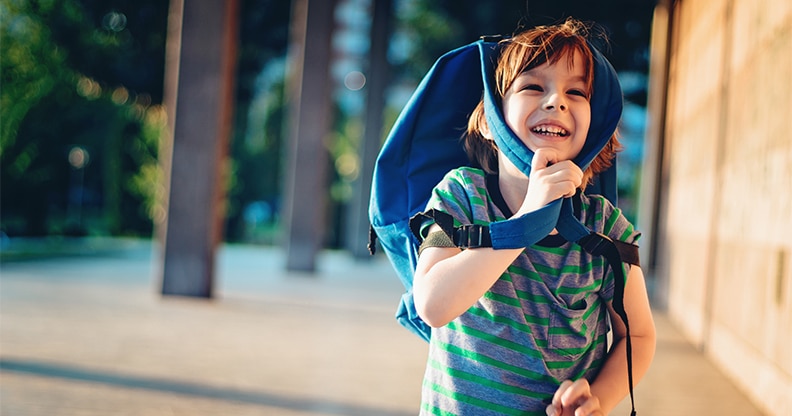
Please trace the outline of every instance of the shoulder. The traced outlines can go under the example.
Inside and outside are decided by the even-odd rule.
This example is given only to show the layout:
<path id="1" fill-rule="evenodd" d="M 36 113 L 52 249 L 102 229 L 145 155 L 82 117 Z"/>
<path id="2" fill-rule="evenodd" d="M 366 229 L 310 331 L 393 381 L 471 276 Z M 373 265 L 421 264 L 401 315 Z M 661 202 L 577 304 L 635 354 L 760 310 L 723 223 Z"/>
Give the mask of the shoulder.
<path id="1" fill-rule="evenodd" d="M 442 180 L 436 187 L 440 189 L 456 190 L 467 193 L 477 193 L 478 190 L 486 189 L 486 175 L 484 171 L 480 169 L 468 167 L 459 167 L 447 172 Z"/>
<path id="2" fill-rule="evenodd" d="M 479 181 L 484 182 L 486 179 L 486 175 L 484 171 L 480 169 L 471 167 L 465 167 L 460 167 L 453 169 L 446 174 L 444 180 L 448 180 L 453 181 L 464 183 L 479 182 Z"/>
<path id="3" fill-rule="evenodd" d="M 603 233 L 614 239 L 629 243 L 636 243 L 642 234 L 635 229 L 634 225 L 624 216 L 622 210 L 612 204 L 608 199 L 601 195 L 595 194 L 582 194 L 581 197 L 582 218 L 590 228 Z"/>
<path id="4" fill-rule="evenodd" d="M 612 211 L 617 208 L 611 203 L 608 199 L 601 195 L 597 194 L 588 194 L 584 193 L 580 195 L 583 210 L 590 210 L 598 212 L 608 211 Z"/>
<path id="5" fill-rule="evenodd" d="M 476 211 L 488 201 L 486 190 L 486 175 L 482 170 L 468 167 L 462 167 L 450 170 L 435 187 L 425 208 L 426 212 L 431 209 L 437 210 L 451 215 L 460 223 L 472 223 Z"/>

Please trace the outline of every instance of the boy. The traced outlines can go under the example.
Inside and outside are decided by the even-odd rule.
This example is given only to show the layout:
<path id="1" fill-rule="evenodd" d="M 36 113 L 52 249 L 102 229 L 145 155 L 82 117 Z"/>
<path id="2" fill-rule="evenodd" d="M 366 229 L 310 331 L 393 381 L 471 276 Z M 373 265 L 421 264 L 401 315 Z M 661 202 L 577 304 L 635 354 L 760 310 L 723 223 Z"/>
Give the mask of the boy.
<path id="1" fill-rule="evenodd" d="M 628 392 L 624 325 L 612 307 L 614 278 L 601 257 L 591 255 L 554 232 L 526 249 L 473 248 L 460 251 L 438 225 L 428 220 L 420 229 L 423 242 L 415 274 L 413 292 L 416 308 L 423 321 L 433 328 L 428 362 L 423 388 L 421 414 L 492 415 L 512 414 L 587 415 L 608 414 Z M 433 215 L 451 215 L 455 224 L 488 224 L 533 212 L 562 197 L 580 198 L 578 218 L 589 228 L 630 244 L 641 235 L 605 198 L 581 194 L 592 177 L 607 168 L 619 145 L 613 135 L 595 160 L 584 171 L 572 161 L 584 147 L 593 114 L 591 107 L 594 60 L 581 23 L 571 19 L 560 25 L 538 27 L 506 40 L 494 75 L 505 123 L 534 155 L 528 177 L 499 150 L 488 128 L 481 102 L 472 114 L 464 140 L 467 152 L 483 169 L 461 168 L 450 171 L 434 190 L 426 211 Z M 629 268 L 624 297 L 625 310 L 630 317 L 635 379 L 639 379 L 646 372 L 654 354 L 655 332 L 642 272 L 636 265 Z M 614 345 L 607 350 L 608 316 L 614 327 Z"/>

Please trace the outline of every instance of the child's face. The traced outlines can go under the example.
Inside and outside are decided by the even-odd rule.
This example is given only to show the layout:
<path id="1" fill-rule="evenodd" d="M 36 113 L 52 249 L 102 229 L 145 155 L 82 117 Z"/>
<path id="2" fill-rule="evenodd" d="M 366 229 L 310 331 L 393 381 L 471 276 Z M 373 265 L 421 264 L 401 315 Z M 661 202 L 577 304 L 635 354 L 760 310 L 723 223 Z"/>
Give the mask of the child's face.
<path id="1" fill-rule="evenodd" d="M 591 113 L 589 100 L 590 92 L 587 87 L 582 55 L 575 51 L 571 67 L 566 56 L 562 57 L 553 64 L 546 63 L 522 73 L 515 80 L 504 96 L 503 101 L 503 113 L 508 125 L 530 150 L 535 151 L 540 148 L 554 148 L 560 160 L 572 160 L 581 150 L 585 142 L 591 119 Z"/>

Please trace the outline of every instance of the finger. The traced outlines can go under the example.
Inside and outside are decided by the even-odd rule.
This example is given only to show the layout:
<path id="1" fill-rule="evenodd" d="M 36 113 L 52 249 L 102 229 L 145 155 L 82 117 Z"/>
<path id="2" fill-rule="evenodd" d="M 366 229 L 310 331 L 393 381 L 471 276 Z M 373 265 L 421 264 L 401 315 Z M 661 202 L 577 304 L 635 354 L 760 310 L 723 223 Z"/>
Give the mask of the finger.
<path id="1" fill-rule="evenodd" d="M 536 173 L 534 180 L 543 181 L 551 189 L 551 193 L 557 197 L 569 197 L 574 195 L 582 182 L 582 177 L 573 171 L 565 170 L 555 172 L 551 172 L 552 167 Z"/>
<path id="2" fill-rule="evenodd" d="M 539 170 L 543 169 L 554 164 L 558 162 L 558 156 L 556 151 L 552 149 L 546 148 L 538 148 L 534 153 L 531 163 L 531 171 Z"/>
<path id="3" fill-rule="evenodd" d="M 577 408 L 575 411 L 575 416 L 597 416 L 603 414 L 601 408 L 600 403 L 598 398 L 594 396 L 590 396 L 590 397 L 581 403 L 579 403 Z"/>
<path id="4" fill-rule="evenodd" d="M 584 402 L 591 397 L 590 387 L 588 381 L 585 379 L 579 379 L 570 385 L 563 393 L 560 398 L 561 404 L 563 408 L 571 407 L 572 408 L 576 408 L 579 404 Z"/>
<path id="5" fill-rule="evenodd" d="M 562 161 L 545 168 L 532 172 L 532 176 L 543 177 L 551 181 L 571 180 L 578 186 L 582 181 L 584 173 L 577 165 L 570 161 Z"/>
<path id="6" fill-rule="evenodd" d="M 552 400 L 552 404 L 556 409 L 560 409 L 562 406 L 562 397 L 565 393 L 574 383 L 570 380 L 564 380 L 560 385 L 556 391 L 554 395 Z"/>

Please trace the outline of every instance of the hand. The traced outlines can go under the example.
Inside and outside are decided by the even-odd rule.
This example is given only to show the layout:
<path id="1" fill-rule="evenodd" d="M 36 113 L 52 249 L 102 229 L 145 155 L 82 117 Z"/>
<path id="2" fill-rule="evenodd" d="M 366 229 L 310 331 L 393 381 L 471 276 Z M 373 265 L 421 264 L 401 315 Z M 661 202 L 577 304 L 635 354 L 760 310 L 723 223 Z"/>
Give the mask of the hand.
<path id="1" fill-rule="evenodd" d="M 553 149 L 547 148 L 540 148 L 535 151 L 532 161 L 528 189 L 520 211 L 529 212 L 536 210 L 559 198 L 573 196 L 582 182 L 583 174 L 582 170 L 570 160 L 559 161 L 557 152 Z"/>
<path id="2" fill-rule="evenodd" d="M 555 393 L 551 403 L 546 409 L 547 416 L 605 416 L 600 406 L 599 399 L 591 394 L 590 385 L 586 379 L 580 379 L 574 382 L 567 380 L 562 383 Z"/>

